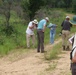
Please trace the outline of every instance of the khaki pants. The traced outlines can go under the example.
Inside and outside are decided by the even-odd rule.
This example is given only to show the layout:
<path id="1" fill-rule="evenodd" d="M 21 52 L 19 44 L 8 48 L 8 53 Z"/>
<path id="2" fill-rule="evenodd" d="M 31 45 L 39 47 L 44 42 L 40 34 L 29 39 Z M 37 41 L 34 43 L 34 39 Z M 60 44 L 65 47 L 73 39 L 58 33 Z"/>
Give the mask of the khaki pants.
<path id="1" fill-rule="evenodd" d="M 66 30 L 62 30 L 62 46 L 66 46 L 64 47 L 69 46 L 69 43 L 68 38 L 69 40 L 70 31 Z"/>
<path id="2" fill-rule="evenodd" d="M 32 35 L 26 34 L 26 37 L 27 47 L 30 47 L 30 42 L 31 44 L 30 39 L 32 42 L 33 46 L 35 46 L 35 35 Z"/>

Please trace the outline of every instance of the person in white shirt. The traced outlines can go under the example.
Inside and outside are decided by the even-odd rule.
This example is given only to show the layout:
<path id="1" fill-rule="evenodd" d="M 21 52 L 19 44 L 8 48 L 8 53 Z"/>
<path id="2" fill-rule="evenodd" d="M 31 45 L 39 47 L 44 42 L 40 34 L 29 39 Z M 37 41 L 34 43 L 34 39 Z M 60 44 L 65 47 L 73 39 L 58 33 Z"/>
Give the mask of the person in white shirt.
<path id="1" fill-rule="evenodd" d="M 26 39 L 28 49 L 30 46 L 30 37 L 32 39 L 32 43 L 34 47 L 35 45 L 35 37 L 34 30 L 37 26 L 38 22 L 36 19 L 34 21 L 30 21 L 26 30 Z"/>

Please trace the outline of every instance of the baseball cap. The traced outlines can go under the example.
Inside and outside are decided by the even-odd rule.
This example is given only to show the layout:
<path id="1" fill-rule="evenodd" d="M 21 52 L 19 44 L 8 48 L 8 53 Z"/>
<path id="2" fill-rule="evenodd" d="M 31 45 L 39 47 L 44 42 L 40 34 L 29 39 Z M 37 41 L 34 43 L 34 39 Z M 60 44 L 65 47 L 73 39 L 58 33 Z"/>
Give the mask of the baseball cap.
<path id="1" fill-rule="evenodd" d="M 71 18 L 68 16 L 66 16 L 66 18 Z"/>

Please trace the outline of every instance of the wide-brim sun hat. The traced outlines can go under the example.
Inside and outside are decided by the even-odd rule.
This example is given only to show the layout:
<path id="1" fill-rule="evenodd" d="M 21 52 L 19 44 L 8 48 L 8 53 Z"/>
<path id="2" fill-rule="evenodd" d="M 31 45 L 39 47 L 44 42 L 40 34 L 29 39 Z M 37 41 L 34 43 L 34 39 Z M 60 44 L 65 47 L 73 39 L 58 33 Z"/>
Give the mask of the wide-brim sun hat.
<path id="1" fill-rule="evenodd" d="M 49 21 L 49 18 L 47 17 L 44 18 L 48 21 Z"/>
<path id="2" fill-rule="evenodd" d="M 33 21 L 34 24 L 38 24 L 38 22 L 35 18 Z"/>
<path id="3" fill-rule="evenodd" d="M 76 25 L 76 15 L 72 17 L 74 18 L 70 20 L 70 23 L 74 25 Z"/>

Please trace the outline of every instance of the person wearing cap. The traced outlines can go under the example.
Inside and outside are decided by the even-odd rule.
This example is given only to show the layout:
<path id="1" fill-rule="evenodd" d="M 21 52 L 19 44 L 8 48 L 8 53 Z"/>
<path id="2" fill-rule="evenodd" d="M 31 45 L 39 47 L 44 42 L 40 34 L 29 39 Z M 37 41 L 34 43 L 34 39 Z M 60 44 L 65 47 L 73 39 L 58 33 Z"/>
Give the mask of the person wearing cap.
<path id="1" fill-rule="evenodd" d="M 38 24 L 37 30 L 37 34 L 38 40 L 37 52 L 40 52 L 41 49 L 41 53 L 44 53 L 44 34 L 47 22 L 49 21 L 49 18 L 47 17 L 45 17 L 45 19 L 40 20 Z"/>
<path id="2" fill-rule="evenodd" d="M 62 23 L 61 25 L 62 29 L 62 44 L 63 50 L 69 50 L 70 48 L 69 47 L 69 43 L 68 38 L 69 40 L 70 31 L 72 26 L 73 25 L 69 22 L 70 18 L 69 16 L 66 16 L 66 18 Z"/>
<path id="3" fill-rule="evenodd" d="M 33 21 L 30 21 L 26 30 L 26 39 L 28 49 L 30 46 L 30 37 L 32 39 L 32 43 L 34 47 L 35 45 L 35 37 L 34 30 L 37 26 L 38 22 L 35 18 Z"/>
<path id="4" fill-rule="evenodd" d="M 56 33 L 56 29 L 57 25 L 55 24 L 50 23 L 47 27 L 50 29 L 50 43 L 53 44 L 54 42 L 54 38 Z"/>

